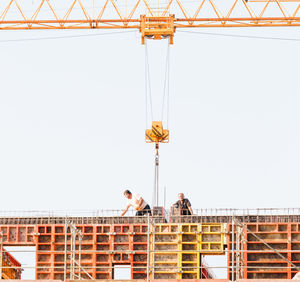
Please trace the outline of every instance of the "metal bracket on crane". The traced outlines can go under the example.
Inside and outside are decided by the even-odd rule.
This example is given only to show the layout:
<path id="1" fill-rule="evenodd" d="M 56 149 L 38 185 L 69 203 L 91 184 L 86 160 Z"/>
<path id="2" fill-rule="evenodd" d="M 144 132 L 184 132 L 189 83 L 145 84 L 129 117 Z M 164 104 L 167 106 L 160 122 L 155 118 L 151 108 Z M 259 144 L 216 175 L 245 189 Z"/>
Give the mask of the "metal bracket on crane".
<path id="1" fill-rule="evenodd" d="M 168 143 L 169 141 L 169 130 L 163 129 L 163 126 L 161 121 L 153 121 L 152 123 L 152 127 L 151 129 L 147 129 L 145 133 L 145 139 L 146 143 L 157 143 L 155 144 L 162 143 Z"/>
<path id="2" fill-rule="evenodd" d="M 145 38 L 151 38 L 149 39 L 159 40 L 165 38 L 170 38 L 170 44 L 173 44 L 173 39 L 175 31 L 174 23 L 175 15 L 163 16 L 151 16 L 141 15 L 140 20 L 140 31 L 142 35 L 142 44 L 145 44 Z"/>

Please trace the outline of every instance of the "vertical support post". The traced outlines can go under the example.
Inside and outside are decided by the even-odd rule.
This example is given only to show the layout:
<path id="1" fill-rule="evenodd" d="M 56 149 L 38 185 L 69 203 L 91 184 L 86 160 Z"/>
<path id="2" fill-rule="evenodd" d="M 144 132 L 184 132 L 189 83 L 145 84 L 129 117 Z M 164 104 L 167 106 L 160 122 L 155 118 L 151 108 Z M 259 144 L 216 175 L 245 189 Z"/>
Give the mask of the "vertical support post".
<path id="1" fill-rule="evenodd" d="M 93 245 L 92 249 L 93 248 L 92 258 L 93 264 L 92 262 L 93 267 L 92 272 L 92 276 L 95 280 L 96 279 L 97 263 L 97 226 L 93 226 Z"/>
<path id="2" fill-rule="evenodd" d="M 197 250 L 199 254 L 199 270 L 197 275 L 197 277 L 199 273 L 199 277 L 196 278 L 199 279 L 206 278 L 205 276 L 203 277 L 202 273 L 203 267 L 202 269 L 203 264 L 202 253 L 201 255 L 202 245 L 202 224 L 198 224 L 197 229 L 196 240 L 197 238 Z"/>
<path id="3" fill-rule="evenodd" d="M 154 183 L 155 197 L 154 206 L 158 207 L 157 206 L 159 205 L 158 201 L 159 203 L 159 143 L 156 143 L 155 146 L 156 151 L 155 158 L 155 185 Z"/>
<path id="4" fill-rule="evenodd" d="M 234 262 L 235 258 L 234 254 L 235 250 L 234 241 L 234 217 L 232 217 L 232 232 L 231 236 L 232 234 L 231 238 L 232 237 L 231 239 L 232 243 L 231 241 L 232 245 L 231 243 L 232 248 L 231 261 L 232 272 L 231 281 L 234 281 Z"/>
<path id="5" fill-rule="evenodd" d="M 178 232 L 177 236 L 178 240 L 178 245 L 177 262 L 177 279 L 182 279 L 182 269 L 183 271 L 182 264 L 182 250 L 183 252 L 182 243 L 183 239 L 182 236 L 183 231 L 182 224 L 178 224 Z"/>
<path id="6" fill-rule="evenodd" d="M 70 234 L 71 232 L 70 237 L 70 280 L 74 280 L 74 265 L 73 252 L 74 254 L 73 245 L 73 230 L 70 225 Z"/>
<path id="7" fill-rule="evenodd" d="M 153 217 L 151 222 L 152 228 L 152 264 L 151 268 L 152 274 L 152 280 L 156 279 L 155 278 L 155 230 L 156 228 L 155 223 L 153 219 Z"/>
<path id="8" fill-rule="evenodd" d="M 81 252 L 82 236 L 81 232 L 80 230 L 79 237 L 79 251 L 78 249 L 79 253 L 78 263 L 79 265 L 79 272 L 78 276 L 80 276 L 77 278 L 81 279 Z"/>
<path id="9" fill-rule="evenodd" d="M 69 267 L 70 271 L 69 277 L 70 281 L 76 279 L 74 278 L 81 279 L 81 271 L 83 271 L 90 279 L 95 280 L 94 277 L 89 274 L 81 265 L 81 252 L 83 235 L 81 230 L 77 228 L 73 222 L 66 219 L 65 231 L 65 280 L 66 278 L 66 272 L 67 250 L 67 228 L 70 227 L 70 269 Z M 79 242 L 78 246 L 78 250 L 76 252 L 76 241 L 78 235 Z M 78 253 L 78 261 L 76 261 L 76 253 Z M 76 274 L 77 268 L 78 270 L 78 274 Z"/>
<path id="10" fill-rule="evenodd" d="M 247 239 L 247 232 L 246 228 L 243 228 L 243 252 L 244 250 L 243 255 L 243 275 L 242 279 L 247 279 L 248 275 L 248 256 L 247 252 L 248 248 Z"/>
<path id="11" fill-rule="evenodd" d="M 2 273 L 3 269 L 2 271 L 3 263 L 3 233 L 1 230 L 0 235 L 0 279 L 2 279 Z"/>
<path id="12" fill-rule="evenodd" d="M 150 256 L 150 215 L 151 214 L 147 213 L 147 282 L 151 281 L 149 279 L 149 272 Z"/>
<path id="13" fill-rule="evenodd" d="M 240 245 L 241 231 L 241 227 L 237 226 L 236 229 L 237 232 L 236 237 L 236 257 L 235 255 L 236 259 L 236 278 L 237 280 L 240 279 L 240 253 L 241 255 L 240 249 Z"/>
<path id="14" fill-rule="evenodd" d="M 53 224 L 50 226 L 51 232 L 51 245 L 50 249 L 51 263 L 51 268 L 52 270 L 50 274 L 50 280 L 54 280 L 56 270 L 55 263 L 55 244 L 54 246 L 55 240 L 55 227 Z"/>
<path id="15" fill-rule="evenodd" d="M 164 200 L 163 205 L 165 211 L 166 209 L 166 185 L 164 188 Z"/>
<path id="16" fill-rule="evenodd" d="M 292 230 L 291 223 L 288 223 L 287 226 L 287 243 L 288 243 L 287 246 L 288 253 L 287 254 L 287 259 L 290 261 L 292 261 Z M 292 270 L 296 270 L 294 269 L 293 269 L 291 264 L 289 265 L 288 263 L 289 268 L 288 269 L 288 274 L 287 278 L 290 279 L 292 279 Z"/>
<path id="17" fill-rule="evenodd" d="M 72 255 L 71 253 L 72 257 L 72 275 L 74 280 L 76 276 L 76 267 L 75 263 L 76 257 L 75 258 L 76 250 L 76 232 L 74 228 L 73 227 L 72 225 Z"/>
<path id="18" fill-rule="evenodd" d="M 197 279 L 201 279 L 202 277 L 202 264 L 201 253 L 199 241 L 197 237 L 199 236 L 197 235 L 199 234 L 196 234 L 197 243 L 196 247 L 197 253 Z M 196 231 L 197 233 L 200 231 L 198 230 L 199 226 L 199 224 L 197 227 L 197 231 Z"/>
<path id="19" fill-rule="evenodd" d="M 64 282 L 66 282 L 67 276 L 67 231 L 68 227 L 67 220 L 67 216 L 65 219 L 65 245 L 64 260 Z"/>

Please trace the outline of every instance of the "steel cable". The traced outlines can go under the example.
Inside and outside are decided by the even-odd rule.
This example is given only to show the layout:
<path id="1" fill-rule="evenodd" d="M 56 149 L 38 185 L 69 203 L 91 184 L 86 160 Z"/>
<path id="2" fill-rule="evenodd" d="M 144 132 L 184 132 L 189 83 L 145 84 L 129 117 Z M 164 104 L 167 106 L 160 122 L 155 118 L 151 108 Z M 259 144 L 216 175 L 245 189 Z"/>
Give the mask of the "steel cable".
<path id="1" fill-rule="evenodd" d="M 286 41 L 293 41 L 300 42 L 300 38 L 291 38 L 273 37 L 254 36 L 248 35 L 229 34 L 218 33 L 202 32 L 186 30 L 178 30 L 178 32 L 183 33 L 187 33 L 203 35 L 215 36 L 232 37 L 238 38 L 253 39 L 273 40 Z"/>
<path id="2" fill-rule="evenodd" d="M 146 128 L 148 128 L 148 122 L 147 124 L 148 118 L 148 103 L 150 106 L 150 113 L 151 121 L 153 121 L 153 114 L 152 99 L 150 75 L 149 57 L 148 52 L 147 39 L 145 39 L 145 88 L 146 112 Z M 149 99 L 149 103 L 148 101 Z"/>
<path id="3" fill-rule="evenodd" d="M 168 128 L 169 114 L 169 89 L 170 63 L 170 41 L 168 38 L 167 45 L 166 63 L 165 68 L 165 75 L 163 93 L 163 100 L 162 105 L 161 120 L 163 121 L 164 117 L 165 103 L 166 105 L 166 113 L 167 111 L 166 118 L 166 128 Z"/>

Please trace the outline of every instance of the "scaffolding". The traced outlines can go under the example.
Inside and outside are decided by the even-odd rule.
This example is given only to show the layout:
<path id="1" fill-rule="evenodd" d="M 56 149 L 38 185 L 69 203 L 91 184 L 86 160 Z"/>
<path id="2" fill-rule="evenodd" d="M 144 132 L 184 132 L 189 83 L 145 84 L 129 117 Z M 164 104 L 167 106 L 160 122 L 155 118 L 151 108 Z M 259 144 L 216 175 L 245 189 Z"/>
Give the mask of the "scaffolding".
<path id="1" fill-rule="evenodd" d="M 291 279 L 300 268 L 300 209 L 271 209 L 242 210 L 224 209 L 196 210 L 196 214 L 191 216 L 180 216 L 157 207 L 153 212 L 153 216 L 135 217 L 137 216 L 119 217 L 112 216 L 111 212 L 94 211 L 93 216 L 87 212 L 81 214 L 77 212 L 73 214 L 68 211 L 68 216 L 62 216 L 62 212 L 52 212 L 53 217 L 46 213 L 38 214 L 34 211 L 35 217 L 31 217 L 32 212 L 26 212 L 13 216 L 8 211 L 0 219 L 0 249 L 4 246 L 36 246 L 36 253 L 37 261 L 35 266 L 36 272 L 36 279 L 57 279 L 61 280 L 92 279 L 113 279 L 115 265 L 120 264 L 128 265 L 131 270 L 131 279 L 144 279 L 148 281 L 152 279 L 199 279 L 208 275 L 203 273 L 215 269 L 227 269 L 228 277 L 231 281 L 250 278 L 282 278 Z M 220 255 L 227 256 L 227 265 L 221 266 L 204 266 L 202 259 L 204 255 Z M 1 265 L 0 271 L 6 268 Z"/>

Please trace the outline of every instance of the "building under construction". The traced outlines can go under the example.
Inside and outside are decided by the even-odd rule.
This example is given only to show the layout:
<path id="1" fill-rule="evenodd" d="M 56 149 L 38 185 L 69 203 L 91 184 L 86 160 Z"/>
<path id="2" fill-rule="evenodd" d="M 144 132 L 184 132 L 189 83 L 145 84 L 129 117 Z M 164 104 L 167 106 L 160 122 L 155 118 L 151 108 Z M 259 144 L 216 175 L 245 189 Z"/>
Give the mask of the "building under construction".
<path id="1" fill-rule="evenodd" d="M 181 216 L 179 211 L 175 209 L 168 211 L 162 208 L 154 208 L 152 215 L 139 217 L 135 216 L 121 217 L 111 212 L 77 213 L 8 213 L 0 214 L 0 278 L 19 279 L 22 266 L 19 262 L 8 263 L 10 257 L 4 247 L 35 247 L 35 265 L 27 266 L 35 269 L 35 280 L 58 280 L 62 281 L 83 279 L 102 280 L 114 280 L 117 266 L 127 266 L 130 271 L 130 278 L 144 281 L 189 280 L 214 279 L 213 270 L 220 268 L 227 271 L 227 281 L 238 281 L 244 279 L 292 279 L 300 269 L 300 209 L 199 210 L 190 216 Z M 159 161 L 159 143 L 169 143 L 169 45 L 174 43 L 175 32 L 188 28 L 196 29 L 206 27 L 257 27 L 300 26 L 300 0 L 231 0 L 225 1 L 207 0 L 192 1 L 170 0 L 166 1 L 134 0 L 127 8 L 127 1 L 104 0 L 96 5 L 81 0 L 63 1 L 38 0 L 28 16 L 25 5 L 14 0 L 3 0 L 0 9 L 0 30 L 83 29 L 107 29 L 136 30 L 140 32 L 142 44 L 145 44 L 145 78 L 146 122 L 145 141 L 155 145 L 155 206 L 158 206 L 159 181 L 158 177 Z M 151 39 L 168 39 L 161 120 L 154 120 L 153 115 L 147 43 Z M 226 262 L 223 266 L 206 264 L 203 256 L 222 256 Z"/>
<path id="2" fill-rule="evenodd" d="M 10 246 L 34 246 L 36 255 L 35 273 L 35 279 L 50 280 L 105 279 L 114 279 L 114 271 L 116 267 L 122 265 L 131 269 L 131 279 L 151 280 L 156 279 L 166 280 L 171 279 L 208 279 L 213 278 L 213 269 L 220 266 L 203 264 L 203 256 L 225 256 L 228 264 L 223 266 L 227 271 L 227 279 L 234 281 L 241 279 L 292 279 L 299 270 L 300 266 L 300 209 L 230 210 L 198 210 L 194 216 L 178 216 L 176 210 L 168 213 L 161 209 L 155 209 L 154 216 L 134 217 L 103 216 L 103 212 L 98 211 L 86 216 L 73 215 L 27 213 L 17 217 L 8 213 L 0 217 L 1 250 L 4 255 L 3 247 Z M 13 267 L 2 263 L 2 273 Z M 17 274 L 14 278 L 21 278 Z"/>

